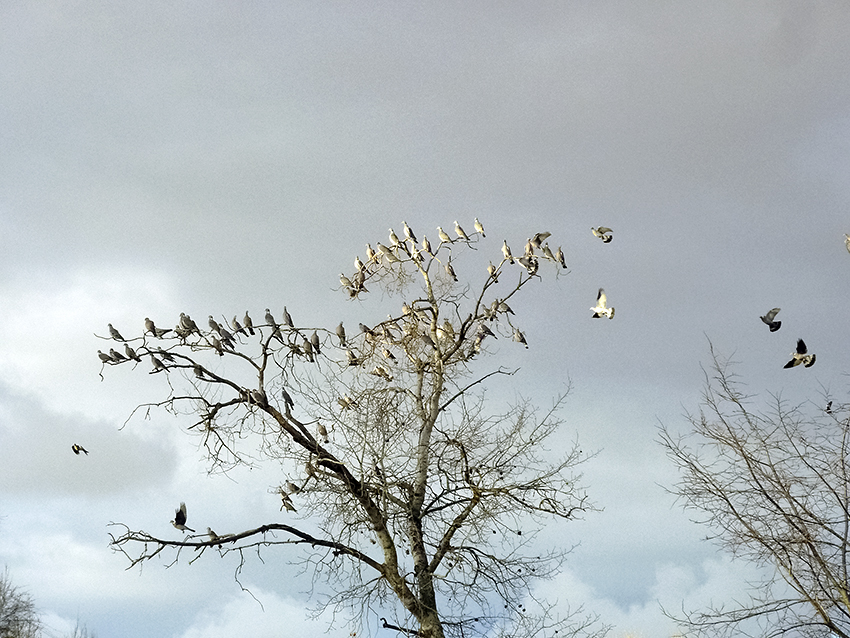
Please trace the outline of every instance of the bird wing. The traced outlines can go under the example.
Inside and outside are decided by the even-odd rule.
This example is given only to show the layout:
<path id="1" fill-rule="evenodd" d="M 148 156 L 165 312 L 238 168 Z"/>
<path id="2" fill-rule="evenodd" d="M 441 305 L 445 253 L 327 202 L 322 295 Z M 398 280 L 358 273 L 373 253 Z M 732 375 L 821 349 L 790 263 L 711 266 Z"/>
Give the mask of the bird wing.
<path id="1" fill-rule="evenodd" d="M 798 339 L 797 343 L 796 352 L 799 354 L 804 355 L 807 353 L 807 349 L 806 345 L 802 339 Z"/>
<path id="2" fill-rule="evenodd" d="M 597 302 L 597 306 L 603 309 L 607 307 L 607 297 L 604 291 L 601 287 L 598 292 Z"/>
<path id="3" fill-rule="evenodd" d="M 777 307 L 770 310 L 765 315 L 760 318 L 765 323 L 769 325 L 773 320 L 780 310 L 781 309 Z"/>

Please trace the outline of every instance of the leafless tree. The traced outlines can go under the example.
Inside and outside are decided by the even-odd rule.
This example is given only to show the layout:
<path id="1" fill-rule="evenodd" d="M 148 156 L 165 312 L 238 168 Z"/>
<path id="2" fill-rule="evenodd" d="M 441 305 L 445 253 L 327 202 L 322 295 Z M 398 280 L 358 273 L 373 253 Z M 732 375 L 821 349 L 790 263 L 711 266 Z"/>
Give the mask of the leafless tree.
<path id="1" fill-rule="evenodd" d="M 737 559 L 748 561 L 764 570 L 764 580 L 753 584 L 749 599 L 728 607 L 713 606 L 704 611 L 686 612 L 678 620 L 696 636 L 850 636 L 850 598 L 848 594 L 848 533 L 850 529 L 850 473 L 847 462 L 850 449 L 850 405 L 839 405 L 825 395 L 821 404 L 805 403 L 795 406 L 774 395 L 763 409 L 755 397 L 745 394 L 727 359 L 722 361 L 712 349 L 713 367 L 707 374 L 700 413 L 689 417 L 694 432 L 679 437 L 662 427 L 661 441 L 683 476 L 674 490 L 688 508 L 700 513 L 699 521 L 712 530 L 710 537 Z"/>
<path id="2" fill-rule="evenodd" d="M 258 521 L 233 534 L 218 536 L 214 531 L 180 539 L 158 538 L 120 523 L 111 545 L 136 565 L 161 554 L 178 561 L 182 550 L 192 548 L 192 561 L 212 550 L 241 555 L 275 545 L 301 545 L 303 564 L 334 593 L 319 608 L 350 611 L 367 627 L 384 613 L 377 628 L 427 638 L 487 636 L 548 636 L 603 632 L 596 620 L 579 611 L 535 599 L 533 585 L 556 574 L 566 552 L 562 547 L 542 554 L 534 542 L 535 531 L 548 521 L 573 519 L 591 507 L 575 469 L 587 457 L 575 443 L 564 452 L 553 453 L 546 444 L 561 424 L 558 415 L 564 396 L 542 411 L 525 400 L 492 408 L 483 392 L 489 383 L 518 371 L 486 364 L 491 342 L 518 348 L 512 307 L 524 287 L 539 280 L 542 260 L 553 275 L 564 267 L 534 252 L 541 242 L 529 242 L 521 265 L 507 260 L 471 267 L 483 246 L 479 232 L 452 240 L 443 232 L 440 244 L 418 243 L 408 227 L 402 241 L 392 232 L 389 242 L 367 247 L 367 261 L 354 260 L 356 272 L 340 277 L 341 291 L 352 299 L 364 298 L 370 288 L 381 290 L 390 315 L 377 323 L 325 328 L 299 325 L 285 308 L 261 322 L 238 317 L 220 322 L 211 316 L 202 329 L 185 314 L 173 331 L 157 327 L 148 318 L 143 335 L 132 339 L 138 360 L 151 363 L 169 396 L 138 408 L 145 413 L 155 407 L 198 418 L 189 430 L 202 439 L 210 470 L 227 472 L 236 466 L 271 460 L 276 468 L 271 489 L 280 499 L 283 521 Z M 142 367 L 130 355 L 103 364 Z"/>
<path id="3" fill-rule="evenodd" d="M 35 638 L 41 634 L 41 623 L 32 596 L 12 584 L 8 571 L 7 569 L 0 578 L 0 638 Z"/>

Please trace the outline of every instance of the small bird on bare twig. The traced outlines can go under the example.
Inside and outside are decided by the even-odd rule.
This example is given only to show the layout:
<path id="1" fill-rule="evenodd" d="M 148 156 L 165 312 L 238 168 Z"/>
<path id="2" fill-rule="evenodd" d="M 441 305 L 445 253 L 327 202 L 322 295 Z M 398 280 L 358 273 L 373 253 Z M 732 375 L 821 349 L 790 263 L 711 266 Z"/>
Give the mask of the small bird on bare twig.
<path id="1" fill-rule="evenodd" d="M 468 236 L 456 220 L 455 220 L 454 224 L 454 228 L 456 233 L 461 240 L 465 241 L 469 241 Z"/>
<path id="2" fill-rule="evenodd" d="M 248 331 L 251 336 L 255 335 L 253 327 L 253 321 L 246 310 L 243 320 L 244 327 Z"/>
<path id="3" fill-rule="evenodd" d="M 187 516 L 187 511 L 185 503 L 181 501 L 180 506 L 176 511 L 174 520 L 170 521 L 174 527 L 184 532 L 186 531 L 195 532 L 195 530 L 186 526 Z"/>
<path id="4" fill-rule="evenodd" d="M 512 264 L 514 264 L 514 259 L 512 256 L 511 251 L 505 240 L 503 240 L 502 253 L 503 251 L 504 258 L 508 260 Z"/>
<path id="5" fill-rule="evenodd" d="M 118 341 L 126 341 L 121 335 L 118 330 L 113 327 L 111 323 L 108 324 L 108 329 L 112 338 Z"/>

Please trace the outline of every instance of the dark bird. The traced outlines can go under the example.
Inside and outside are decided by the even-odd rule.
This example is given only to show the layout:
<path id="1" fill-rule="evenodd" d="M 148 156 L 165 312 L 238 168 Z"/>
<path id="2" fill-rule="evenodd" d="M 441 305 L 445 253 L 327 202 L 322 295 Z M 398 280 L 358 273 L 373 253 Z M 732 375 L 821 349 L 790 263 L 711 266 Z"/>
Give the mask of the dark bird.
<path id="1" fill-rule="evenodd" d="M 832 406 L 833 402 L 831 399 L 827 404 L 825 410 L 826 413 L 831 414 L 832 414 Z"/>
<path id="2" fill-rule="evenodd" d="M 816 354 L 807 354 L 807 349 L 806 345 L 802 339 L 798 339 L 796 349 L 791 355 L 792 358 L 782 367 L 787 368 L 794 367 L 802 363 L 806 367 L 810 367 L 815 364 Z"/>
<path id="3" fill-rule="evenodd" d="M 87 455 L 90 453 L 87 450 L 81 446 L 77 444 L 73 444 L 72 447 L 72 451 L 73 451 L 75 455 L 79 455 L 81 452 Z"/>
<path id="4" fill-rule="evenodd" d="M 255 333 L 253 327 L 253 322 L 247 311 L 246 312 L 243 318 L 243 324 L 246 330 L 247 330 L 252 337 Z"/>
<path id="5" fill-rule="evenodd" d="M 777 307 L 770 310 L 765 315 L 760 317 L 763 322 L 768 325 L 771 332 L 774 332 L 780 329 L 781 321 L 774 321 L 775 316 L 779 313 L 781 309 Z"/>
<path id="6" fill-rule="evenodd" d="M 103 351 L 99 350 L 97 351 L 99 359 L 104 363 L 110 363 L 110 365 L 113 361 L 111 356 L 102 352 Z"/>
<path id="7" fill-rule="evenodd" d="M 170 521 L 174 527 L 184 532 L 186 531 L 195 532 L 195 530 L 186 526 L 187 516 L 187 511 L 185 503 L 181 502 L 179 507 L 176 511 L 174 520 Z"/>
<path id="8" fill-rule="evenodd" d="M 125 352 L 128 358 L 132 359 L 138 362 L 142 361 L 139 356 L 131 346 L 125 342 Z"/>

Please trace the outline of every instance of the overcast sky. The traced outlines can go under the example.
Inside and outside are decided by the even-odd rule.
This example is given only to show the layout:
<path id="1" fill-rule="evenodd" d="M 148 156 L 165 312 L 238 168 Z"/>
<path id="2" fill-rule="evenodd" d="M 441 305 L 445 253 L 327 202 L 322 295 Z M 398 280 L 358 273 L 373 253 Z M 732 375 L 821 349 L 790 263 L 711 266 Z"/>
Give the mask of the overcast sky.
<path id="1" fill-rule="evenodd" d="M 214 558 L 168 568 L 157 560 L 136 571 L 108 548 L 110 520 L 168 535 L 174 507 L 184 499 L 196 524 L 234 530 L 283 518 L 268 487 L 280 481 L 273 468 L 209 478 L 195 442 L 165 413 L 123 424 L 136 404 L 161 397 L 157 379 L 112 368 L 101 382 L 97 352 L 108 321 L 126 333 L 140 332 L 146 315 L 171 326 L 182 310 L 196 317 L 287 308 L 303 324 L 333 326 L 387 315 L 381 295 L 351 303 L 338 293 L 338 273 L 404 219 L 420 234 L 481 218 L 495 260 L 503 238 L 520 250 L 527 236 L 546 229 L 564 249 L 571 274 L 543 281 L 516 310 L 531 349 L 493 347 L 522 368 L 513 387 L 544 406 L 572 380 L 562 439 L 600 452 L 584 469 L 590 494 L 602 511 L 546 531 L 544 538 L 577 545 L 561 577 L 542 588 L 550 598 L 584 606 L 614 625 L 613 636 L 670 636 L 676 629 L 659 611 L 727 599 L 742 588 L 747 568 L 727 561 L 665 491 L 677 476 L 657 443 L 657 425 L 686 430 L 685 411 L 697 409 L 710 342 L 733 359 L 750 392 L 819 405 L 825 390 L 846 398 L 850 259 L 842 240 L 850 222 L 850 4 L 836 2 L 272 2 L 0 2 L 0 517 L 0 556 L 14 582 L 30 590 L 57 636 L 79 618 L 102 638 L 255 636 L 314 635 L 327 625 L 305 618 L 307 583 L 296 580 L 286 550 L 247 563 L 241 578 L 261 605 L 234 583 L 235 560 Z M 818 355 L 814 368 L 782 370 L 798 336 Z M 589 310 L 601 285 L 617 310 L 614 320 L 591 321 Z M 771 334 L 758 317 L 777 305 L 784 327 Z M 589 232 L 598 224 L 614 228 L 614 242 L 604 245 Z M 70 453 L 73 441 L 92 450 L 87 458 Z"/>

